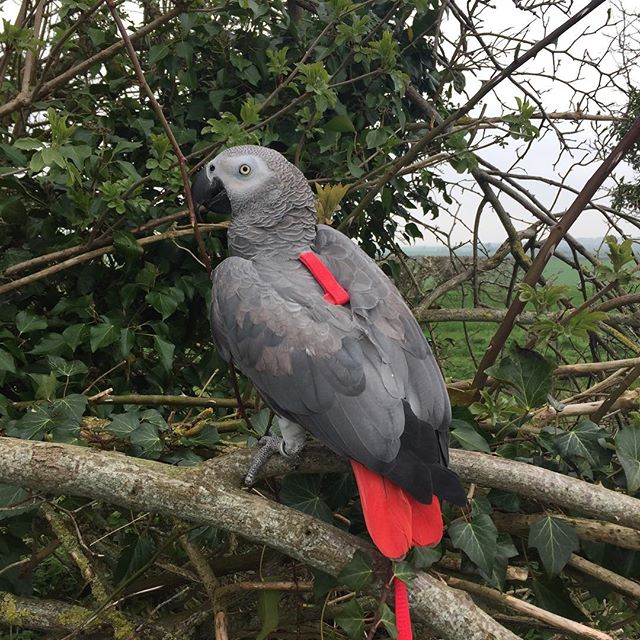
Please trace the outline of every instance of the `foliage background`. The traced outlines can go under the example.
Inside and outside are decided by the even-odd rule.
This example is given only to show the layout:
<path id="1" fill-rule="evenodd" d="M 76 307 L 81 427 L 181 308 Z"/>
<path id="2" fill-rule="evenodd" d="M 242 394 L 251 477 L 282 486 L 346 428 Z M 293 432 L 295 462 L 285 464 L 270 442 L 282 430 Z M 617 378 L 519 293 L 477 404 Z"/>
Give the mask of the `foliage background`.
<path id="1" fill-rule="evenodd" d="M 555 126 L 516 82 L 517 110 L 501 114 L 495 127 L 487 127 L 482 115 L 464 118 L 433 140 L 416 161 L 398 171 L 361 215 L 352 215 L 374 181 L 465 99 L 465 82 L 477 71 L 491 69 L 489 54 L 472 51 L 473 28 L 447 32 L 455 8 L 434 1 L 228 2 L 144 2 L 123 2 L 116 8 L 129 26 L 146 77 L 193 171 L 224 146 L 250 142 L 279 148 L 306 173 L 318 193 L 320 218 L 344 229 L 400 283 L 421 321 L 457 321 L 456 333 L 430 326 L 456 403 L 452 445 L 530 463 L 637 496 L 640 485 L 640 419 L 637 412 L 638 347 L 634 314 L 638 288 L 632 242 L 618 237 L 598 256 L 572 242 L 567 263 L 574 273 L 575 290 L 550 281 L 533 290 L 516 286 L 550 220 L 540 204 L 536 223 L 518 231 L 497 199 L 480 149 L 516 140 L 526 147 Z M 24 0 L 14 20 L 6 20 L 1 37 L 0 178 L 0 428 L 5 436 L 119 450 L 133 456 L 186 467 L 257 441 L 272 421 L 248 382 L 238 380 L 245 411 L 239 411 L 230 373 L 210 343 L 208 322 L 209 280 L 192 238 L 176 157 L 136 78 L 106 5 L 75 0 Z M 204 557 L 224 584 L 255 580 L 309 581 L 305 566 L 220 530 L 195 529 L 161 516 L 122 512 L 107 504 L 66 496 L 51 499 L 5 484 L 0 489 L 0 586 L 4 597 L 0 623 L 13 629 L 7 637 L 64 637 L 81 623 L 59 615 L 40 633 L 11 613 L 11 593 L 54 600 L 58 611 L 71 602 L 88 610 L 134 592 L 107 621 L 117 636 L 132 621 L 147 617 L 150 637 L 161 628 L 182 637 L 197 637 L 211 627 L 206 585 L 196 564 Z M 601 537 L 583 537 L 570 516 L 541 500 L 525 500 L 505 490 L 474 488 L 468 511 L 448 511 L 449 535 L 439 550 L 415 553 L 412 568 L 430 568 L 506 591 L 567 618 L 636 638 L 640 632 L 629 593 L 568 567 L 573 551 L 624 578 L 640 577 L 638 546 L 622 549 L 604 521 L 594 521 Z M 364 637 L 385 637 L 394 630 L 390 611 L 358 593 L 374 571 L 358 557 L 337 583 L 317 573 L 313 589 L 239 591 L 223 607 L 232 637 Z M 453 256 L 455 278 L 423 278 L 397 247 L 422 238 L 443 205 L 453 205 L 450 186 L 436 166 L 445 163 L 476 181 L 510 236 L 494 264 L 477 241 L 471 267 Z M 469 340 L 469 323 L 488 310 L 500 313 L 517 294 L 527 297 L 534 311 L 491 373 L 497 382 L 477 399 L 447 366 L 451 351 L 468 364 L 489 344 Z M 282 477 L 259 488 L 266 496 L 359 534 L 364 530 L 350 475 Z M 226 257 L 223 217 L 203 212 L 200 227 L 213 265 Z M 557 377 L 556 365 L 636 358 L 604 374 L 588 371 L 589 377 Z M 525 638 L 546 638 L 555 633 L 528 620 L 504 618 L 504 607 L 494 605 L 496 615 Z M 623 183 L 608 216 L 634 220 L 636 203 Z M 549 417 L 548 406 L 581 405 L 592 398 L 601 403 L 568 417 Z M 601 119 L 615 124 L 609 136 L 621 135 L 628 120 L 611 108 Z M 512 41 L 493 41 L 489 50 L 512 55 Z M 481 2 L 459 11 L 471 21 L 480 20 Z M 614 373 L 594 397 L 584 391 Z M 542 3 L 531 19 L 543 20 L 551 9 Z M 637 94 L 630 91 L 629 111 L 636 109 Z"/>

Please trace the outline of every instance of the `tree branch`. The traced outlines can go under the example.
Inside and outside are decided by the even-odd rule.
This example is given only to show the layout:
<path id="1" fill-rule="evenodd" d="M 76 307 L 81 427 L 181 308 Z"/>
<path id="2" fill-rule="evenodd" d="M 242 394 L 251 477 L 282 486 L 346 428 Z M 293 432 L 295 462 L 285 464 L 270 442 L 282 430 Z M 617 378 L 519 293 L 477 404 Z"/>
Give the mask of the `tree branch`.
<path id="1" fill-rule="evenodd" d="M 556 248 L 604 181 L 608 177 L 624 156 L 640 137 L 640 117 L 633 125 L 588 181 L 567 211 L 551 230 L 544 244 L 540 249 L 526 275 L 523 282 L 531 286 L 536 285 L 548 261 L 554 253 Z M 490 345 L 479 365 L 473 385 L 477 389 L 482 388 L 486 382 L 488 375 L 485 370 L 494 364 L 508 337 L 515 323 L 516 317 L 524 308 L 527 303 L 516 297 L 510 306 L 505 317 L 500 326 L 491 340 Z"/>
<path id="2" fill-rule="evenodd" d="M 226 529 L 253 541 L 273 547 L 315 568 L 337 575 L 351 559 L 357 549 L 367 553 L 380 576 L 388 563 L 366 542 L 297 511 L 264 499 L 241 488 L 241 479 L 251 452 L 245 451 L 219 458 L 196 469 L 184 469 L 109 452 L 98 452 L 72 446 L 2 438 L 0 450 L 0 481 L 51 492 L 94 498 L 136 510 L 155 511 L 194 522 Z M 483 611 L 435 578 L 426 574 L 418 574 L 410 595 L 415 617 L 422 620 L 447 639 L 484 640 L 490 632 L 496 640 L 516 640 L 516 636 L 497 623 Z M 282 472 L 281 460 L 268 466 Z M 370 587 L 377 594 L 382 584 L 379 580 Z M 326 471 L 326 453 L 319 468 Z M 315 457 L 316 471 L 320 459 Z"/>
<path id="3" fill-rule="evenodd" d="M 156 115 L 162 126 L 176 156 L 183 185 L 183 190 L 193 231 L 201 257 L 210 276 L 212 271 L 211 262 L 203 242 L 196 216 L 187 167 L 186 159 L 178 143 L 158 101 L 147 82 L 130 37 L 116 9 L 115 0 L 105 0 L 123 40 L 130 59 L 133 65 L 138 82 L 149 100 Z"/>

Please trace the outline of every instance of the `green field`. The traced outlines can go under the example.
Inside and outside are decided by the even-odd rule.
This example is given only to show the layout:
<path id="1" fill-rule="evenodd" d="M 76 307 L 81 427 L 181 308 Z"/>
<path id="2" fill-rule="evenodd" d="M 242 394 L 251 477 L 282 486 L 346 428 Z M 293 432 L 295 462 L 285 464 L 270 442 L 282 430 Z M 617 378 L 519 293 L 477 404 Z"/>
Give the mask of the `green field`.
<path id="1" fill-rule="evenodd" d="M 498 327 L 498 323 L 482 322 L 456 322 L 432 323 L 430 329 L 437 348 L 438 357 L 446 378 L 453 380 L 468 379 L 474 375 L 477 364 L 488 347 L 491 339 Z M 557 258 L 552 258 L 544 273 L 548 281 L 569 287 L 566 297 L 573 300 L 578 304 L 582 300 L 577 272 Z M 503 285 L 492 286 L 486 279 L 492 274 L 482 274 L 485 279 L 481 284 L 481 304 L 493 308 L 505 308 L 505 290 Z M 442 308 L 462 308 L 472 307 L 472 289 L 467 285 L 447 293 L 438 301 Z M 559 346 L 569 361 L 576 361 L 586 354 L 587 344 L 585 339 L 563 341 Z M 516 325 L 509 339 L 522 345 L 526 342 L 527 330 Z"/>

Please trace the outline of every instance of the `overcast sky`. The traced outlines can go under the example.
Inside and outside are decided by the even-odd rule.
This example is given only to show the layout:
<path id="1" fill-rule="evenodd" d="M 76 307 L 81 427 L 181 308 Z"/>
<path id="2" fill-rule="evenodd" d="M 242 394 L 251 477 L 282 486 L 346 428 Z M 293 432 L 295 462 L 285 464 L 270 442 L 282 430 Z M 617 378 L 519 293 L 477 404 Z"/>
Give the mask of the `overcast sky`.
<path id="1" fill-rule="evenodd" d="M 544 176 L 558 180 L 569 171 L 567 183 L 579 190 L 600 162 L 593 144 L 596 134 L 588 124 L 576 130 L 576 126 L 565 122 L 557 125 L 564 131 L 573 131 L 569 139 L 583 148 L 577 153 L 561 152 L 556 135 L 548 131 L 540 140 L 534 141 L 528 154 L 521 161 L 516 160 L 523 143 L 512 141 L 505 147 L 495 145 L 480 152 L 480 156 L 504 171 L 515 166 L 518 172 Z M 617 30 L 611 25 L 605 26 L 609 10 L 612 24 L 620 14 L 615 2 L 606 2 L 560 38 L 558 49 L 566 48 L 586 27 L 594 32 L 572 44 L 571 55 L 582 58 L 586 49 L 594 59 L 605 54 L 600 68 L 611 69 L 621 66 L 621 61 L 611 46 L 611 37 Z M 515 34 L 528 24 L 536 21 L 531 13 L 517 8 L 512 0 L 496 0 L 491 7 L 485 9 L 478 27 L 487 42 L 491 42 L 492 34 Z M 449 233 L 453 242 L 463 242 L 472 238 L 470 232 L 479 202 L 479 197 L 454 188 L 453 194 L 461 204 L 458 221 L 448 214 L 449 206 L 442 202 L 441 214 L 435 224 Z M 534 93 L 539 94 L 547 111 L 567 111 L 576 109 L 572 88 L 546 78 L 536 77 L 531 80 Z M 473 111 L 473 115 L 479 115 L 483 104 L 487 116 L 504 114 L 505 110 L 498 100 L 515 109 L 515 96 L 524 97 L 517 88 L 505 81 Z M 607 231 L 607 224 L 597 212 L 584 212 L 573 230 L 574 235 L 581 237 L 602 237 Z M 527 185 L 545 205 L 554 203 L 554 212 L 563 211 L 574 198 L 566 192 L 558 197 L 554 188 L 528 181 Z M 506 235 L 494 213 L 488 208 L 483 215 L 480 227 L 480 237 L 484 242 L 505 240 Z M 516 221 L 516 228 L 527 226 L 531 217 L 506 196 L 501 195 L 501 202 Z M 552 66 L 550 54 L 541 53 L 523 68 L 530 72 L 548 72 Z M 459 175 L 446 164 L 437 169 L 447 181 L 472 186 L 474 181 L 467 175 Z M 597 85 L 597 71 L 585 70 L 581 78 L 571 84 L 589 92 Z M 18 0 L 5 0 L 0 6 L 0 16 L 14 21 L 19 5 Z M 566 79 L 577 75 L 578 64 L 564 55 L 559 74 Z M 600 94 L 609 102 L 624 108 L 625 96 L 621 91 L 610 88 Z M 566 21 L 566 15 L 558 9 L 548 12 L 548 31 Z M 487 71 L 485 76 L 472 77 L 467 73 L 467 94 L 471 95 L 491 74 Z M 458 28 L 457 21 L 450 15 L 443 25 L 443 32 L 454 38 Z M 629 12 L 640 12 L 640 0 L 620 0 Z M 541 24 L 528 33 L 527 40 L 532 43 L 544 35 Z M 630 75 L 640 87 L 640 70 L 637 66 L 630 70 Z M 435 235 L 427 233 L 425 244 L 440 244 Z M 582 104 L 583 110 L 597 113 L 596 105 Z M 623 165 L 617 174 L 633 175 Z M 587 3 L 575 2 L 572 14 Z M 521 0 L 520 5 L 533 5 L 535 0 Z M 508 57 L 499 61 L 506 66 L 512 59 Z M 458 98 L 460 104 L 464 103 L 465 95 Z M 561 8 L 565 3 L 559 0 L 556 4 Z M 522 44 L 522 52 L 528 45 Z"/>
<path id="2" fill-rule="evenodd" d="M 513 141 L 503 148 L 496 144 L 478 154 L 501 170 L 509 170 L 515 162 L 519 173 L 544 176 L 558 180 L 568 171 L 567 183 L 579 190 L 599 165 L 593 128 L 587 124 L 579 127 L 565 122 L 557 124 L 563 131 L 574 131 L 569 140 L 581 143 L 582 151 L 561 153 L 557 137 L 551 131 L 533 143 L 529 152 L 522 160 L 518 161 L 518 150 L 522 148 L 522 143 Z M 586 49 L 593 59 L 605 55 L 599 67 L 604 70 L 621 67 L 621 61 L 611 46 L 611 37 L 617 30 L 612 26 L 603 26 L 607 20 L 607 12 L 611 10 L 611 22 L 620 14 L 614 2 L 606 2 L 559 39 L 558 48 L 563 49 L 573 42 L 569 52 L 580 59 Z M 483 32 L 514 33 L 532 21 L 532 14 L 516 8 L 511 0 L 496 0 L 491 8 L 484 12 Z M 466 226 L 455 220 L 447 212 L 447 205 L 443 203 L 441 215 L 434 224 L 450 233 L 455 243 L 469 240 L 480 197 L 453 190 L 462 203 L 459 218 Z M 575 98 L 570 87 L 546 78 L 536 77 L 531 79 L 531 84 L 538 92 L 547 111 L 568 111 L 576 109 Z M 571 231 L 576 237 L 601 237 L 607 232 L 608 226 L 599 213 L 586 211 L 582 215 Z M 480 236 L 483 241 L 503 241 L 507 236 L 492 210 L 486 209 L 481 219 Z M 508 197 L 500 195 L 501 203 L 513 217 L 523 219 L 516 223 L 516 228 L 524 228 L 531 220 L 531 216 Z M 558 193 L 554 188 L 530 181 L 526 185 L 545 204 L 552 205 Z M 581 78 L 572 82 L 572 86 L 591 92 L 598 84 L 597 71 L 585 69 Z M 551 68 L 551 56 L 545 53 L 538 55 L 523 68 L 530 72 L 548 72 Z M 524 96 L 506 80 L 495 91 L 503 102 L 515 108 L 515 95 Z M 564 55 L 559 73 L 562 77 L 574 79 L 578 72 L 578 64 Z M 613 87 L 601 93 L 606 101 L 623 108 L 626 103 L 625 95 Z M 461 176 L 444 164 L 440 171 L 447 180 L 473 186 L 473 180 L 466 175 Z M 504 109 L 495 96 L 489 96 L 484 101 L 487 116 L 504 114 Z M 567 17 L 558 10 L 548 15 L 548 32 L 565 21 Z M 563 212 L 574 198 L 566 192 L 555 201 L 554 212 Z M 487 73 L 485 77 L 472 78 L 467 87 L 470 96 L 491 74 Z M 628 12 L 640 12 L 640 0 L 623 0 Z M 544 35 L 540 28 L 531 30 L 528 40 L 534 41 Z M 629 73 L 640 87 L 640 68 L 634 66 Z M 450 15 L 443 29 L 457 30 L 457 23 Z M 574 43 L 574 39 L 587 27 L 594 32 Z M 629 167 L 621 165 L 618 174 L 632 177 Z M 584 111 L 598 113 L 597 105 L 582 105 Z M 425 242 L 429 244 L 438 244 L 434 235 L 430 233 Z M 587 3 L 577 2 L 572 14 Z M 482 107 L 475 107 L 473 114 L 479 115 Z M 502 62 L 506 65 L 513 58 L 505 58 Z M 491 41 L 488 34 L 484 40 Z M 521 4 L 534 4 L 530 1 Z"/>

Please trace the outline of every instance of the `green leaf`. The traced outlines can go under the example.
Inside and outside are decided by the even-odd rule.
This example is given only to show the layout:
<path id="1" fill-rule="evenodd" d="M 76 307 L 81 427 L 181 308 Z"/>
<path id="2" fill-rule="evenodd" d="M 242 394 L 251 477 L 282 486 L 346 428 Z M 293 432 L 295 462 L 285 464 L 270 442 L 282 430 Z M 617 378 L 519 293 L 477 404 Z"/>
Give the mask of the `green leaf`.
<path id="1" fill-rule="evenodd" d="M 154 45 L 149 48 L 149 55 L 148 60 L 151 65 L 155 64 L 168 56 L 170 52 L 170 46 L 167 44 L 157 44 L 159 45 Z"/>
<path id="2" fill-rule="evenodd" d="M 365 627 L 364 616 L 364 612 L 357 600 L 353 599 L 345 605 L 339 608 L 334 617 L 335 622 L 343 629 L 352 640 L 362 640 Z"/>
<path id="3" fill-rule="evenodd" d="M 113 416 L 111 424 L 106 427 L 106 430 L 119 438 L 127 438 L 139 427 L 140 423 L 137 411 L 120 414 L 117 414 Z"/>
<path id="4" fill-rule="evenodd" d="M 352 133 L 356 131 L 352 121 L 347 115 L 336 115 L 329 120 L 324 126 L 325 131 L 333 131 L 343 133 Z"/>
<path id="5" fill-rule="evenodd" d="M 52 370 L 64 377 L 71 377 L 76 375 L 85 374 L 88 372 L 87 366 L 82 362 L 78 360 L 68 361 L 57 356 L 49 356 L 47 359 Z"/>
<path id="6" fill-rule="evenodd" d="M 480 435 L 472 425 L 465 421 L 457 419 L 453 419 L 451 425 L 452 430 L 451 434 L 463 449 L 471 451 L 478 451 L 487 453 L 491 453 L 490 446 L 482 435 Z"/>
<path id="7" fill-rule="evenodd" d="M 604 450 L 600 443 L 606 436 L 606 432 L 596 424 L 590 421 L 581 421 L 573 428 L 567 431 L 552 427 L 547 429 L 553 439 L 553 443 L 560 455 L 566 458 L 583 458 L 591 467 L 598 466 L 600 455 Z"/>
<path id="8" fill-rule="evenodd" d="M 17 421 L 11 426 L 7 428 L 7 435 L 23 439 L 41 439 L 44 434 L 54 423 L 53 413 L 48 406 L 38 405 L 33 410 L 29 410 L 21 419 Z"/>
<path id="9" fill-rule="evenodd" d="M 281 503 L 318 518 L 327 522 L 333 522 L 333 517 L 332 512 L 321 494 L 322 477 L 313 474 L 297 476 L 293 475 L 285 477 L 282 483 L 280 494 Z"/>
<path id="10" fill-rule="evenodd" d="M 166 287 L 151 291 L 146 295 L 145 300 L 155 309 L 161 314 L 163 320 L 172 315 L 175 311 L 184 301 L 184 292 L 176 287 Z"/>
<path id="11" fill-rule="evenodd" d="M 16 327 L 20 334 L 28 333 L 34 331 L 41 330 L 47 327 L 47 320 L 42 316 L 36 314 L 28 310 L 24 310 L 17 313 L 15 321 Z"/>
<path id="12" fill-rule="evenodd" d="M 396 617 L 387 604 L 383 602 L 380 612 L 380 621 L 387 631 L 392 640 L 396 639 L 398 635 L 396 624 Z"/>
<path id="13" fill-rule="evenodd" d="M 255 640 L 265 640 L 271 632 L 275 631 L 278 627 L 279 619 L 279 607 L 280 601 L 283 595 L 281 591 L 261 590 L 258 595 L 257 612 L 262 624 L 262 626 Z"/>
<path id="14" fill-rule="evenodd" d="M 448 532 L 454 547 L 463 551 L 470 559 L 476 565 L 487 574 L 491 572 L 496 555 L 498 532 L 489 514 L 478 514 L 471 521 L 457 520 L 449 526 Z"/>
<path id="15" fill-rule="evenodd" d="M 159 435 L 157 426 L 147 422 L 143 422 L 130 436 L 130 441 L 134 451 L 134 455 L 141 457 L 152 459 L 157 459 L 162 452 L 163 446 L 162 441 Z"/>
<path id="16" fill-rule="evenodd" d="M 571 596 L 560 578 L 546 579 L 532 579 L 532 589 L 534 593 L 536 604 L 549 611 L 567 618 L 578 621 L 582 621 L 586 620 L 586 616 L 572 603 Z"/>
<path id="17" fill-rule="evenodd" d="M 88 401 L 86 396 L 79 394 L 71 394 L 62 398 L 54 400 L 51 405 L 56 415 L 66 419 L 74 420 L 79 422 L 82 417 L 87 405 Z"/>
<path id="18" fill-rule="evenodd" d="M 515 395 L 525 409 L 529 410 L 545 405 L 551 389 L 551 375 L 555 367 L 553 363 L 534 351 L 515 347 L 512 352 L 500 361 L 499 365 L 487 369 L 487 373 L 497 379 L 511 386 L 515 391 Z"/>
<path id="19" fill-rule="evenodd" d="M 348 564 L 342 570 L 337 577 L 338 582 L 355 591 L 359 591 L 365 588 L 371 581 L 373 574 L 373 568 L 369 556 L 360 550 L 357 550 Z"/>
<path id="20" fill-rule="evenodd" d="M 124 546 L 121 551 L 114 572 L 114 579 L 116 584 L 120 584 L 129 576 L 135 573 L 144 567 L 152 559 L 155 549 L 155 545 L 153 539 L 149 536 L 144 534 L 140 535 L 134 533 L 126 535 Z"/>
<path id="21" fill-rule="evenodd" d="M 18 149 L 25 150 L 34 150 L 42 148 L 44 143 L 41 141 L 34 138 L 20 138 L 13 143 L 13 146 Z"/>
<path id="22" fill-rule="evenodd" d="M 12 373 L 16 373 L 15 362 L 13 356 L 8 352 L 0 348 L 0 371 L 6 371 Z"/>
<path id="23" fill-rule="evenodd" d="M 551 575 L 556 575 L 563 569 L 572 553 L 579 549 L 578 539 L 574 526 L 550 516 L 545 516 L 533 523 L 529 530 L 528 547 L 536 548 L 547 572 Z"/>
<path id="24" fill-rule="evenodd" d="M 51 333 L 43 336 L 42 338 L 29 353 L 36 355 L 60 355 L 66 351 L 67 351 L 67 344 L 62 334 L 56 333 Z"/>
<path id="25" fill-rule="evenodd" d="M 429 569 L 430 567 L 441 559 L 443 555 L 443 550 L 441 545 L 434 547 L 415 547 L 411 550 L 409 558 L 410 562 L 416 569 L 423 570 Z"/>
<path id="26" fill-rule="evenodd" d="M 116 230 L 113 234 L 113 243 L 117 253 L 119 253 L 127 260 L 134 260 L 141 256 L 144 252 L 143 246 L 139 244 L 135 237 L 131 232 L 124 230 Z"/>
<path id="27" fill-rule="evenodd" d="M 153 338 L 156 350 L 159 356 L 163 368 L 168 372 L 170 371 L 172 366 L 175 348 L 175 345 L 155 334 Z"/>
<path id="28" fill-rule="evenodd" d="M 76 324 L 68 327 L 61 333 L 67 346 L 74 352 L 80 344 L 86 339 L 87 327 L 85 324 Z"/>
<path id="29" fill-rule="evenodd" d="M 210 448 L 214 448 L 220 441 L 219 433 L 215 427 L 205 426 L 198 434 L 194 436 L 181 438 L 180 443 L 185 446 L 202 446 Z"/>
<path id="30" fill-rule="evenodd" d="M 627 482 L 627 489 L 630 494 L 635 494 L 640 488 L 640 426 L 636 425 L 629 425 L 618 431 L 615 437 L 615 442 L 616 452 L 621 465 L 624 470 Z"/>
<path id="31" fill-rule="evenodd" d="M 485 580 L 494 586 L 502 590 L 504 587 L 506 579 L 506 572 L 509 558 L 511 558 L 518 555 L 518 551 L 515 547 L 510 536 L 502 532 L 498 537 L 497 549 L 491 573 L 490 574 L 480 571 L 480 573 Z"/>
<path id="32" fill-rule="evenodd" d="M 319 601 L 324 598 L 327 594 L 338 586 L 338 580 L 333 576 L 317 569 L 311 569 L 311 572 L 314 578 L 313 583 L 313 593 L 315 601 Z"/>
<path id="33" fill-rule="evenodd" d="M 416 575 L 416 572 L 410 563 L 405 561 L 393 561 L 392 565 L 393 567 L 393 575 L 399 579 L 403 582 L 408 585 L 412 582 Z"/>
<path id="34" fill-rule="evenodd" d="M 33 509 L 37 508 L 37 504 L 29 500 L 29 492 L 23 488 L 6 484 L 0 484 L 0 521 L 13 517 Z M 3 564 L 0 560 L 0 567 Z"/>
<path id="35" fill-rule="evenodd" d="M 120 331 L 112 323 L 104 322 L 90 328 L 90 344 L 92 352 L 102 349 L 112 344 L 120 338 Z"/>

